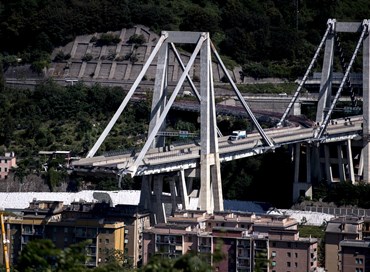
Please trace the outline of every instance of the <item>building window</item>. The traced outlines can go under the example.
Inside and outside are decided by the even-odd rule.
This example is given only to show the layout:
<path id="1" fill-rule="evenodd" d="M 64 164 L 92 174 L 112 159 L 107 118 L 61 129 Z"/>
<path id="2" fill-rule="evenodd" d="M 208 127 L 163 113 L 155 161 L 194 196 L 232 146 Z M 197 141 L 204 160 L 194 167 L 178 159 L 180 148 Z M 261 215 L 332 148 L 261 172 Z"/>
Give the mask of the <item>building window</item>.
<path id="1" fill-rule="evenodd" d="M 298 253 L 295 253 L 295 258 L 298 258 Z"/>
<path id="2" fill-rule="evenodd" d="M 274 251 L 272 251 L 272 255 L 271 253 L 272 257 L 274 257 L 276 256 L 276 252 Z"/>
<path id="3" fill-rule="evenodd" d="M 362 268 L 356 268 L 356 270 L 354 271 L 359 272 L 364 272 Z"/>
<path id="4" fill-rule="evenodd" d="M 276 247 L 276 242 L 272 242 L 272 247 Z"/>
<path id="5" fill-rule="evenodd" d="M 7 163 L 9 161 L 6 159 L 5 158 L 4 163 Z"/>
<path id="6" fill-rule="evenodd" d="M 105 239 L 105 244 L 109 244 L 109 239 Z"/>
<path id="7" fill-rule="evenodd" d="M 272 261 L 271 265 L 274 267 L 276 266 L 276 261 Z"/>
<path id="8" fill-rule="evenodd" d="M 5 167 L 4 172 L 8 172 L 8 168 Z"/>
<path id="9" fill-rule="evenodd" d="M 363 264 L 363 259 L 361 258 L 356 258 L 355 260 L 356 264 Z"/>
<path id="10" fill-rule="evenodd" d="M 287 267 L 291 267 L 291 262 L 287 262 Z"/>
<path id="11" fill-rule="evenodd" d="M 291 257 L 291 252 L 287 252 L 287 257 Z"/>
<path id="12" fill-rule="evenodd" d="M 298 267 L 298 263 L 296 261 L 295 263 L 295 267 L 297 268 Z"/>

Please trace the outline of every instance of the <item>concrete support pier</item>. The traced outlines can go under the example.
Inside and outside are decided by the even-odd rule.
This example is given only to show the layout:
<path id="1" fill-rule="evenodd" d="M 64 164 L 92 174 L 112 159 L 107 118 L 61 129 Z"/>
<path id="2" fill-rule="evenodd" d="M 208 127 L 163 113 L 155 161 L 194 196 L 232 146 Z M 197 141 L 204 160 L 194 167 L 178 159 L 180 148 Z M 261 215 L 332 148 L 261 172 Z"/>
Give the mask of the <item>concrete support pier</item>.
<path id="1" fill-rule="evenodd" d="M 302 155 L 301 150 L 301 145 L 302 144 L 298 143 L 294 145 L 294 171 L 293 194 L 293 202 L 295 202 L 301 197 L 308 197 L 312 198 L 312 188 L 311 175 L 312 171 L 311 166 L 311 150 L 310 152 L 311 147 L 307 145 L 305 147 L 305 164 L 306 172 L 304 176 L 300 174 L 301 157 Z"/>
<path id="2" fill-rule="evenodd" d="M 363 181 L 369 183 L 370 181 L 370 145 L 369 141 L 370 131 L 370 102 L 369 104 L 370 88 L 370 39 L 368 32 L 363 41 L 363 148 L 362 152 L 363 162 L 363 173 L 362 177 Z"/>

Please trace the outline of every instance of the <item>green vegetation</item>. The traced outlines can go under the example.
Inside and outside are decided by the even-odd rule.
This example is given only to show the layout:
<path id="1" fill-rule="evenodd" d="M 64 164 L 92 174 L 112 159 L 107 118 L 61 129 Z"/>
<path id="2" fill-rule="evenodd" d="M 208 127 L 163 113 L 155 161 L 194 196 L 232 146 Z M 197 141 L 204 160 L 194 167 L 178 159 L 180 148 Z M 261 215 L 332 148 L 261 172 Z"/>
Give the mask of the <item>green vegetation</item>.
<path id="1" fill-rule="evenodd" d="M 370 184 L 366 183 L 353 184 L 350 182 L 343 182 L 341 183 L 334 183 L 330 185 L 324 184 L 325 183 L 320 184 L 314 188 L 314 200 L 318 200 L 321 199 L 326 202 L 334 202 L 338 206 L 356 206 L 361 208 L 370 209 Z"/>
<path id="2" fill-rule="evenodd" d="M 317 238 L 318 240 L 318 262 L 321 264 L 325 264 L 325 232 L 326 224 L 322 224 L 321 226 L 316 226 L 302 225 L 302 224 L 298 226 L 300 237 L 313 238 Z"/>
<path id="3" fill-rule="evenodd" d="M 136 44 L 140 45 L 146 42 L 145 37 L 142 35 L 135 34 L 133 35 L 129 38 L 128 43 Z"/>
<path id="4" fill-rule="evenodd" d="M 300 236 L 300 237 L 304 237 L 308 238 L 311 237 L 321 239 L 323 239 L 325 234 L 325 227 L 327 226 L 319 226 L 303 225 L 299 225 L 298 228 Z"/>
<path id="5" fill-rule="evenodd" d="M 88 246 L 92 242 L 89 240 L 83 241 L 77 244 L 74 244 L 64 249 L 64 250 L 57 248 L 53 242 L 49 240 L 40 239 L 28 242 L 22 251 L 19 259 L 15 266 L 12 270 L 18 272 L 34 272 L 39 271 L 62 272 L 109 272 L 113 271 L 120 272 L 172 272 L 208 272 L 213 271 L 211 266 L 203 260 L 203 256 L 192 253 L 186 254 L 176 259 L 162 258 L 158 256 L 151 258 L 147 265 L 137 269 L 130 268 L 122 260 L 123 256 L 121 251 L 114 250 L 110 252 L 105 263 L 96 268 L 88 268 L 84 265 L 88 260 L 86 253 Z M 214 255 L 215 262 L 222 260 L 220 252 L 216 249 Z M 2 270 L 1 266 L 0 271 Z"/>
<path id="6" fill-rule="evenodd" d="M 270 83 L 266 83 L 264 84 L 239 84 L 238 87 L 239 91 L 244 92 L 242 93 L 261 94 L 277 94 L 281 93 L 292 94 L 296 91 L 297 87 L 297 84 L 293 83 L 282 83 L 276 84 Z"/>
<path id="7" fill-rule="evenodd" d="M 101 34 L 100 38 L 97 39 L 96 44 L 98 46 L 111 45 L 119 43 L 121 40 L 118 35 L 116 35 L 109 33 L 105 33 Z"/>
<path id="8" fill-rule="evenodd" d="M 25 0 L 3 1 L 0 10 L 0 38 L 2 42 L 0 48 L 4 66 L 18 64 L 14 59 L 19 59 L 25 63 L 31 63 L 36 72 L 40 72 L 50 60 L 49 56 L 53 48 L 68 43 L 78 35 L 115 31 L 138 24 L 144 25 L 158 33 L 163 30 L 202 31 L 210 32 L 212 40 L 222 56 L 227 56 L 228 68 L 236 63 L 243 67 L 245 75 L 261 78 L 271 76 L 283 77 L 291 79 L 303 75 L 302 69 L 306 67 L 325 30 L 326 22 L 330 17 L 342 21 L 361 21 L 366 18 L 370 10 L 370 4 L 368 0 L 298 1 L 285 0 L 279 1 L 263 0 L 265 1 L 251 0 L 246 1 L 236 0 L 229 1 L 211 0 L 194 1 L 190 0 L 149 0 L 125 1 L 103 0 L 71 1 L 57 0 L 53 1 L 35 0 L 26 1 Z M 95 36 L 94 41 L 99 45 L 115 44 L 120 38 L 113 34 L 103 34 L 100 38 Z M 342 45 L 345 53 L 353 46 L 343 40 Z M 135 37 L 135 44 L 146 42 L 141 37 Z"/>
<path id="9" fill-rule="evenodd" d="M 22 251 L 18 261 L 15 265 L 13 271 L 26 272 L 42 271 L 59 272 L 85 272 L 90 271 L 105 272 L 112 271 L 123 272 L 136 271 L 125 266 L 121 260 L 122 254 L 116 252 L 111 252 L 106 261 L 108 262 L 95 269 L 86 268 L 85 263 L 89 260 L 85 253 L 92 241 L 86 240 L 76 244 L 71 245 L 63 250 L 56 247 L 52 241 L 43 239 L 29 241 Z"/>
<path id="10" fill-rule="evenodd" d="M 0 94 L 0 115 L 0 146 L 16 152 L 17 156 L 24 157 L 35 155 L 41 150 L 69 150 L 81 155 L 86 154 L 86 152 L 101 133 L 109 120 L 119 106 L 125 94 L 121 88 L 108 88 L 97 85 L 88 87 L 81 83 L 73 86 L 63 87 L 58 85 L 52 81 L 46 81 L 36 87 L 35 91 L 25 90 L 17 90 L 5 88 Z M 134 147 L 147 131 L 147 121 L 149 114 L 149 106 L 144 98 L 128 106 L 125 113 L 118 121 L 109 138 L 101 148 L 101 152 L 108 150 L 120 150 Z"/>
<path id="11" fill-rule="evenodd" d="M 75 245 L 73 245 L 63 250 L 56 248 L 52 241 L 48 240 L 34 240 L 27 243 L 27 244 L 22 251 L 16 267 L 17 271 L 23 272 L 44 271 L 82 271 L 86 271 L 84 263 L 88 260 L 85 254 L 85 247 L 90 243 L 88 240 Z"/>

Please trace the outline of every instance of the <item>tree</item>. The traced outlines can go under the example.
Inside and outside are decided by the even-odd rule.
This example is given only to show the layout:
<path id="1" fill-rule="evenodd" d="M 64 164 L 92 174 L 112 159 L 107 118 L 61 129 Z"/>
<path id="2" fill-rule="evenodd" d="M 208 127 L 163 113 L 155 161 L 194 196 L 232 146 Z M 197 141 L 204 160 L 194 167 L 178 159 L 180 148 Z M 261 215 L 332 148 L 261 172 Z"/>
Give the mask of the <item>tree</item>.
<path id="1" fill-rule="evenodd" d="M 184 272 L 209 272 L 213 271 L 211 265 L 201 259 L 199 255 L 197 255 L 194 253 L 189 253 L 182 256 L 177 260 L 175 262 L 173 267 L 178 270 Z"/>
<path id="2" fill-rule="evenodd" d="M 16 266 L 17 270 L 21 272 L 37 272 L 41 271 L 62 272 L 81 272 L 88 271 L 85 266 L 87 259 L 85 252 L 86 247 L 92 242 L 88 240 L 70 246 L 63 250 L 56 248 L 55 244 L 51 240 L 43 239 L 29 241 L 22 251 L 18 262 Z"/>
<path id="3" fill-rule="evenodd" d="M 86 240 L 79 243 L 75 244 L 74 244 L 61 251 L 58 257 L 57 262 L 56 270 L 55 271 L 59 272 L 63 272 L 67 271 L 72 272 L 80 272 L 87 271 L 85 264 L 88 259 L 86 255 L 86 248 L 93 242 L 90 240 Z"/>
<path id="4" fill-rule="evenodd" d="M 13 167 L 12 170 L 14 173 L 14 180 L 18 180 L 19 184 L 19 191 L 21 191 L 23 182 L 24 182 L 24 178 L 28 176 L 26 175 L 29 175 L 29 168 L 27 164 L 27 160 L 23 160 L 19 161 L 18 160 L 17 167 Z"/>
<path id="5" fill-rule="evenodd" d="M 58 258 L 61 254 L 61 250 L 56 248 L 52 241 L 48 240 L 35 240 L 28 242 L 22 251 L 17 265 L 17 269 L 21 272 L 51 271 L 55 271 L 55 267 L 57 266 Z"/>
<path id="6" fill-rule="evenodd" d="M 108 272 L 112 271 L 119 272 L 125 272 L 134 271 L 136 270 L 132 269 L 132 264 L 129 260 L 125 259 L 125 256 L 123 251 L 122 250 L 110 249 L 111 250 L 107 250 L 107 260 L 105 264 L 99 264 L 99 267 L 95 268 L 93 272 Z"/>
<path id="7" fill-rule="evenodd" d="M 192 252 L 185 254 L 180 257 L 176 259 L 164 258 L 159 257 L 161 256 L 155 256 L 150 259 L 147 265 L 146 265 L 139 271 L 144 272 L 209 272 L 213 271 L 211 265 L 206 262 L 202 260 L 201 256 L 198 255 Z"/>

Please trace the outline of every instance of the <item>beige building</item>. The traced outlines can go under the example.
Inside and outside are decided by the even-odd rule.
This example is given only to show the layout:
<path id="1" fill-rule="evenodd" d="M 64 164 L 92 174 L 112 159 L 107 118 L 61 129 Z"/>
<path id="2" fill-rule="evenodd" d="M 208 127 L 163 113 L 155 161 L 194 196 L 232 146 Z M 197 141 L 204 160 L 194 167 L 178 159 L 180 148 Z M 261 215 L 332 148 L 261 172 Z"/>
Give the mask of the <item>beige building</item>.
<path id="1" fill-rule="evenodd" d="M 123 253 L 124 261 L 135 266 L 141 262 L 142 243 L 141 238 L 142 229 L 149 224 L 149 214 L 141 214 L 137 212 L 137 206 L 130 206 L 118 205 L 115 207 L 111 207 L 106 203 L 88 203 L 76 202 L 64 207 L 62 201 L 33 201 L 28 208 L 24 210 L 21 216 L 6 216 L 7 235 L 10 239 L 9 251 L 11 264 L 16 262 L 22 249 L 30 240 L 37 239 L 51 239 L 57 247 L 62 249 L 78 242 L 89 239 L 92 243 L 88 246 L 87 250 L 88 262 L 85 264 L 90 267 L 95 267 L 102 263 L 106 262 L 113 251 L 118 251 Z"/>

